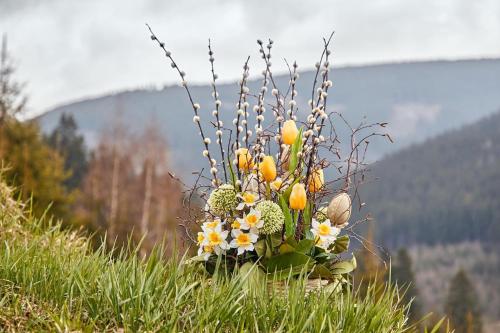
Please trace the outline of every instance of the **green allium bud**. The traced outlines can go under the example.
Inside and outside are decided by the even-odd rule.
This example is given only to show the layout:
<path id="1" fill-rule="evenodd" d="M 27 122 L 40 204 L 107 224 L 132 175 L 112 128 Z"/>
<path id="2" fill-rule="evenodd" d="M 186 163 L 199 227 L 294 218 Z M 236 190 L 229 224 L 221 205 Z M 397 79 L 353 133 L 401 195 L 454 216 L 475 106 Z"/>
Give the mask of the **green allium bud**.
<path id="1" fill-rule="evenodd" d="M 280 207 L 275 203 L 271 201 L 268 200 L 261 202 L 257 205 L 255 209 L 261 212 L 261 217 L 264 222 L 263 227 L 259 230 L 264 234 L 271 234 L 280 231 L 284 223 L 285 218 L 283 213 Z"/>
<path id="2" fill-rule="evenodd" d="M 218 216 L 222 216 L 227 213 L 231 213 L 236 207 L 238 203 L 236 192 L 233 186 L 229 184 L 223 184 L 212 192 L 208 200 L 208 204 L 210 209 L 210 212 Z"/>
<path id="3" fill-rule="evenodd" d="M 315 219 L 319 222 L 321 223 L 328 219 L 327 210 L 328 207 L 326 206 L 319 208 L 315 215 Z"/>

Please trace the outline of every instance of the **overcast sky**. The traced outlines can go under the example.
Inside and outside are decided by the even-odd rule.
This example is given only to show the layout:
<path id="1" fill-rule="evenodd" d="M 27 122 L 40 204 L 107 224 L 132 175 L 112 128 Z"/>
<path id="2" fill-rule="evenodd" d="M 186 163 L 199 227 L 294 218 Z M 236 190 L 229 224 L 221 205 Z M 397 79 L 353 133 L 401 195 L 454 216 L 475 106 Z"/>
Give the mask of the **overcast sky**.
<path id="1" fill-rule="evenodd" d="M 30 96 L 30 114 L 42 112 L 53 106 L 86 97 L 129 88 L 176 82 L 176 77 L 157 48 L 152 44 L 144 24 L 149 22 L 186 72 L 189 81 L 208 82 L 207 39 L 212 38 L 216 54 L 216 70 L 221 78 L 227 81 L 238 77 L 242 63 L 247 55 L 253 56 L 254 75 L 260 62 L 257 58 L 255 39 L 271 37 L 275 42 L 274 57 L 275 70 L 285 70 L 279 59 L 297 60 L 300 68 L 305 69 L 313 66 L 321 49 L 321 37 L 334 30 L 334 63 L 338 65 L 410 60 L 500 57 L 500 1 L 496 0 L 348 0 L 341 1 L 281 0 L 181 0 L 174 1 L 166 0 L 0 0 L 0 32 L 8 34 L 10 49 L 18 66 L 18 77 L 28 83 L 27 90 Z"/>

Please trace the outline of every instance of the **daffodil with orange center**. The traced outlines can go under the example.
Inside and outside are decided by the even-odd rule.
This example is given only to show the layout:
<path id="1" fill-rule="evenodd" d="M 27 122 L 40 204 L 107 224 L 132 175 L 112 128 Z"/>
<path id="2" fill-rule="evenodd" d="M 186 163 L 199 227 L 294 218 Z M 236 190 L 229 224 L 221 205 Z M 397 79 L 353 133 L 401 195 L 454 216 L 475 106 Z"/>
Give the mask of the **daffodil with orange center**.
<path id="1" fill-rule="evenodd" d="M 242 210 L 248 207 L 249 208 L 254 206 L 257 202 L 259 197 L 258 194 L 248 191 L 247 191 L 240 194 L 238 194 L 237 197 L 242 200 L 238 205 L 236 208 L 238 210 Z"/>
<path id="2" fill-rule="evenodd" d="M 311 226 L 311 233 L 315 236 L 317 245 L 322 248 L 326 249 L 333 243 L 340 232 L 340 229 L 334 226 L 332 226 L 330 221 L 326 220 L 323 222 L 319 222 L 313 218 Z"/>
<path id="3" fill-rule="evenodd" d="M 228 231 L 222 229 L 222 224 L 219 219 L 211 222 L 205 222 L 202 226 L 203 231 L 202 235 L 198 234 L 198 240 L 202 242 L 199 243 L 201 252 L 206 253 L 214 253 L 218 255 L 229 248 L 229 244 L 227 243 Z M 208 252 L 205 250 L 207 249 L 211 250 Z"/>
<path id="4" fill-rule="evenodd" d="M 251 209 L 249 213 L 245 214 L 243 218 L 237 218 L 237 220 L 240 224 L 240 229 L 245 230 L 252 230 L 256 233 L 258 233 L 258 229 L 263 227 L 264 223 L 264 222 L 261 218 L 261 212 L 257 210 Z"/>
<path id="5" fill-rule="evenodd" d="M 233 229 L 231 234 L 233 238 L 230 244 L 231 247 L 237 249 L 237 255 L 241 255 L 247 251 L 254 251 L 254 244 L 258 239 L 258 235 L 252 232 L 244 232 L 238 229 Z"/>

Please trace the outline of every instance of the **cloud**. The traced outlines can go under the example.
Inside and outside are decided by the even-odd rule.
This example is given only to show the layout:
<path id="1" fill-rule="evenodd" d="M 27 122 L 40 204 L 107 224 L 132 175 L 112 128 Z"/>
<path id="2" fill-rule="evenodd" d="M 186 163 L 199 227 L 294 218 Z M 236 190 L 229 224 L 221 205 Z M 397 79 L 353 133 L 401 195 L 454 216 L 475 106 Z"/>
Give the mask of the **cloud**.
<path id="1" fill-rule="evenodd" d="M 333 28 L 336 32 L 333 44 L 335 65 L 437 58 L 475 57 L 500 54 L 500 2 L 496 0 L 485 0 L 479 3 L 463 0 L 413 0 L 403 1 L 389 0 L 361 1 L 277 0 L 273 1 L 215 0 L 198 1 L 192 0 L 174 1 L 152 0 L 147 1 L 95 0 L 78 1 L 48 0 L 44 1 L 28 0 L 0 1 L 0 32 L 8 32 L 11 49 L 19 64 L 19 77 L 28 83 L 32 112 L 38 112 L 60 103 L 85 96 L 145 85 L 177 82 L 177 77 L 168 69 L 168 64 L 148 38 L 144 23 L 149 21 L 186 71 L 190 82 L 208 82 L 206 46 L 208 38 L 212 38 L 216 54 L 216 69 L 221 79 L 234 80 L 240 75 L 241 65 L 247 55 L 251 55 L 251 70 L 253 74 L 259 73 L 262 64 L 257 51 L 255 39 L 271 37 L 275 42 L 273 67 L 278 71 L 286 71 L 282 58 L 297 61 L 301 69 L 312 68 L 322 44 L 321 37 L 328 35 Z"/>
<path id="2" fill-rule="evenodd" d="M 432 124 L 435 121 L 442 110 L 441 106 L 435 104 L 431 105 L 414 103 L 408 103 L 406 104 L 394 105 L 389 121 L 389 132 L 397 139 L 402 139 L 414 136 L 420 127 Z"/>

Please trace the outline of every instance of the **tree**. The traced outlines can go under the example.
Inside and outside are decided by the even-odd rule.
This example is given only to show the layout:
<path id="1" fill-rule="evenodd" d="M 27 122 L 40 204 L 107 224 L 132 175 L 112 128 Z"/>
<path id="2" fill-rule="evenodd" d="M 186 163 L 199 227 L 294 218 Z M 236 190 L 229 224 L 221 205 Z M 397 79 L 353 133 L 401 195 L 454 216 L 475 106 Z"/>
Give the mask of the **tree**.
<path id="1" fill-rule="evenodd" d="M 16 82 L 13 77 L 15 70 L 7 50 L 7 41 L 4 35 L 2 42 L 2 48 L 0 58 L 0 164 L 3 168 L 1 175 L 9 185 L 15 188 L 19 196 L 24 200 L 32 199 L 33 214 L 40 215 L 46 212 L 57 217 L 65 217 L 67 213 L 67 205 L 72 198 L 68 195 L 63 184 L 68 175 L 64 172 L 63 161 L 60 156 L 45 143 L 36 124 L 31 122 L 20 122 L 15 116 L 23 112 L 27 99 L 22 92 L 22 85 Z"/>
<path id="2" fill-rule="evenodd" d="M 478 298 L 474 287 L 470 281 L 466 273 L 463 269 L 460 269 L 451 281 L 445 306 L 445 311 L 450 320 L 452 326 L 455 330 L 456 333 L 478 333 L 482 332 L 482 323 L 481 312 L 479 306 Z"/>
<path id="3" fill-rule="evenodd" d="M 403 287 L 405 291 L 404 297 L 403 299 L 406 304 L 411 303 L 409 314 L 410 320 L 413 322 L 417 322 L 421 317 L 421 312 L 420 305 L 418 301 L 418 290 L 416 283 L 415 276 L 412 267 L 412 260 L 406 248 L 400 248 L 392 265 L 391 276 L 391 280 L 397 283 L 399 287 Z"/>
<path id="4" fill-rule="evenodd" d="M 107 233 L 107 239 L 111 244 L 120 246 L 127 243 L 130 235 L 137 243 L 141 242 L 141 254 L 145 255 L 150 252 L 154 245 L 166 241 L 166 251 L 170 253 L 178 243 L 176 218 L 180 212 L 182 197 L 182 193 L 179 186 L 168 173 L 167 149 L 164 140 L 154 126 L 147 128 L 143 134 L 137 138 L 133 137 L 116 122 L 106 134 L 102 136 L 98 145 L 91 155 L 88 172 L 85 177 L 82 189 L 82 201 L 83 223 L 89 224 L 94 228 Z"/>
<path id="5" fill-rule="evenodd" d="M 61 154 L 60 155 L 64 157 L 65 163 L 65 170 L 70 173 L 69 177 L 66 179 L 65 184 L 68 189 L 72 190 L 79 187 L 87 169 L 87 158 L 83 135 L 78 134 L 78 127 L 72 115 L 63 113 L 60 118 L 57 126 L 47 138 L 48 144 Z"/>
<path id="6" fill-rule="evenodd" d="M 66 218 L 68 213 L 67 208 L 72 199 L 68 194 L 63 184 L 68 175 L 64 172 L 63 159 L 45 143 L 36 124 L 29 122 L 22 123 L 12 119 L 5 119 L 0 136 L 4 151 L 0 152 L 0 159 L 5 165 L 2 175 L 10 186 L 14 187 L 24 201 L 32 199 L 33 213 L 38 216 L 42 215 L 50 205 L 48 213 L 60 218 Z"/>
<path id="7" fill-rule="evenodd" d="M 373 225 L 371 222 L 368 226 L 367 234 L 363 242 L 363 248 L 356 254 L 358 266 L 354 273 L 354 279 L 359 285 L 359 289 L 362 296 L 364 296 L 367 292 L 367 288 L 370 287 L 377 288 L 376 294 L 381 294 L 384 286 L 385 267 L 376 247 L 374 237 Z"/>
<path id="8" fill-rule="evenodd" d="M 13 75 L 15 71 L 15 68 L 11 60 L 7 47 L 7 38 L 5 34 L 2 38 L 2 44 L 0 54 L 0 127 L 8 116 L 14 116 L 19 113 L 24 109 L 27 99 L 22 93 L 22 85 L 13 79 Z"/>
<path id="9" fill-rule="evenodd" d="M 137 203 L 128 204 L 128 197 L 135 191 L 129 187 L 133 184 L 133 167 L 130 153 L 128 134 L 120 124 L 115 123 L 109 132 L 103 133 L 97 146 L 91 154 L 87 173 L 82 184 L 82 200 L 81 200 L 83 224 L 95 229 L 105 231 L 110 242 L 126 243 L 131 221 L 132 211 Z"/>

